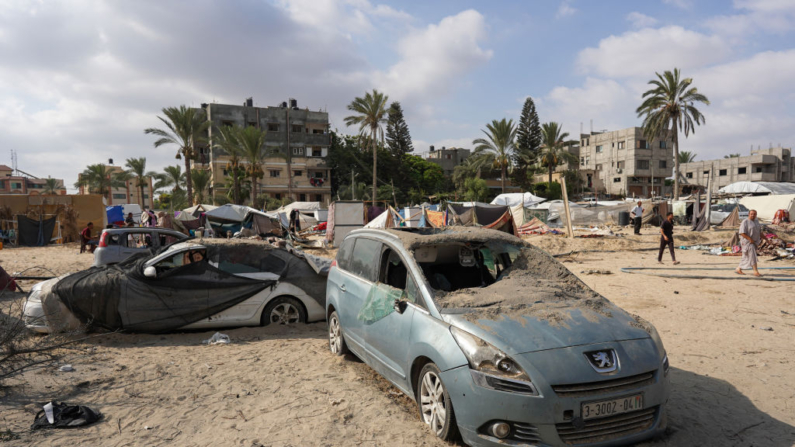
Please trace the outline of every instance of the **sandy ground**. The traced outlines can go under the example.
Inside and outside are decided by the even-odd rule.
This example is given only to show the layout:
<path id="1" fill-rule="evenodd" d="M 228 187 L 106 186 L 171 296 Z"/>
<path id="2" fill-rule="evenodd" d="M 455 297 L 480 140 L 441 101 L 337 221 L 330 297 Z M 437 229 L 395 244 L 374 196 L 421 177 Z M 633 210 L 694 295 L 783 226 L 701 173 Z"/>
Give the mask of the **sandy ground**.
<path id="1" fill-rule="evenodd" d="M 360 445 L 365 446 L 410 445 L 442 446 L 420 421 L 414 404 L 354 357 L 337 358 L 328 353 L 324 323 L 304 326 L 228 329 L 231 345 L 205 346 L 200 343 L 211 336 L 213 331 L 149 335 L 108 334 L 81 343 L 65 353 L 64 362 L 72 364 L 76 371 L 68 373 L 49 368 L 31 371 L 0 388 L 0 435 L 8 429 L 14 436 L 3 445 L 86 445 L 125 446 L 138 445 L 247 446 Z M 532 237 L 530 241 L 553 254 L 579 250 L 600 250 L 563 258 L 564 264 L 593 288 L 618 305 L 651 321 L 659 329 L 670 358 L 673 389 L 669 406 L 670 427 L 666 436 L 643 446 L 795 446 L 795 298 L 790 283 L 731 279 L 731 271 L 678 272 L 723 276 L 727 279 L 671 279 L 619 272 L 620 267 L 657 267 L 656 252 L 627 250 L 657 247 L 658 236 L 650 233 L 639 237 L 570 240 L 555 236 Z M 0 262 L 9 273 L 44 264 L 57 275 L 89 266 L 92 257 L 77 254 L 77 246 L 0 250 Z M 101 411 L 106 419 L 91 427 L 76 430 L 28 431 L 40 403 L 53 399 L 88 405 Z M 680 268 L 734 267 L 738 259 L 708 256 L 696 251 L 677 251 Z M 677 244 L 709 243 L 727 239 L 728 232 L 678 235 Z M 762 259 L 762 266 L 795 266 L 794 262 Z M 7 294 L 0 299 L 0 308 L 24 296 Z M 613 274 L 585 274 L 589 270 L 607 270 Z M 672 267 L 666 252 L 666 267 Z"/>

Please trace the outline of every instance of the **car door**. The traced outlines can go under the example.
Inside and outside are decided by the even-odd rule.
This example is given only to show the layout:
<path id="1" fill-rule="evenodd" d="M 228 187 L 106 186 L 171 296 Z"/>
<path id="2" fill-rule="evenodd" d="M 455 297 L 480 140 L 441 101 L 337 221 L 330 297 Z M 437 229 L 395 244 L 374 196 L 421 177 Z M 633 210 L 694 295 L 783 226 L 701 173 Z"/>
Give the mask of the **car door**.
<path id="1" fill-rule="evenodd" d="M 364 312 L 365 337 L 368 354 L 372 357 L 371 365 L 385 377 L 402 388 L 409 389 L 408 366 L 409 343 L 414 315 L 418 307 L 418 294 L 417 283 L 411 274 L 405 259 L 395 247 L 387 244 L 382 251 L 379 262 L 378 276 L 376 286 L 365 304 L 365 309 L 373 309 L 373 312 Z M 400 313 L 394 309 L 395 299 L 402 301 Z M 419 305 L 423 305 L 420 298 Z"/>
<path id="2" fill-rule="evenodd" d="M 126 259 L 135 254 L 146 251 L 152 245 L 152 235 L 150 231 L 136 231 L 127 233 L 124 237 L 127 243 L 120 247 L 121 251 L 121 257 L 120 261 Z"/>
<path id="3" fill-rule="evenodd" d="M 339 306 L 337 310 L 344 333 L 349 346 L 359 357 L 367 362 L 364 335 L 364 325 L 360 317 L 362 307 L 376 280 L 378 264 L 383 244 L 376 240 L 357 236 L 354 240 L 353 249 L 349 260 L 347 270 L 341 269 L 337 286 L 339 294 L 337 302 Z"/>

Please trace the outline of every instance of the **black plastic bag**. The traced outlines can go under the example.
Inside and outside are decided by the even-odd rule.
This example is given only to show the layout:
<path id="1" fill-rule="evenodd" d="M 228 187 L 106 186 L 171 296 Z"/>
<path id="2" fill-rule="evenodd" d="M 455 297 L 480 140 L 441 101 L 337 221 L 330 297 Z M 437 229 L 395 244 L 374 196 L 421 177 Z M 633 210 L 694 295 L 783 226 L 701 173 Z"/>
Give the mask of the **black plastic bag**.
<path id="1" fill-rule="evenodd" d="M 53 411 L 53 424 L 48 421 L 45 410 L 40 411 L 31 427 L 31 431 L 43 428 L 75 428 L 89 425 L 102 419 L 102 414 L 86 406 L 74 405 L 52 401 Z"/>

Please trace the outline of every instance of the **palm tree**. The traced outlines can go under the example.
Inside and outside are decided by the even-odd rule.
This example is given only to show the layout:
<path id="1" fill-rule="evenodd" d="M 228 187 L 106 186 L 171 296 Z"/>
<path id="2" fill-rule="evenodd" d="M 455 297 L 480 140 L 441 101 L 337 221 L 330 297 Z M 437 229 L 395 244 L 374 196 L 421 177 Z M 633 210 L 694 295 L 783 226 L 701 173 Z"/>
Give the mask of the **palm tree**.
<path id="1" fill-rule="evenodd" d="M 116 172 L 110 171 L 104 164 L 94 164 L 86 167 L 83 172 L 79 174 L 78 181 L 73 185 L 77 188 L 84 187 L 88 189 L 89 193 L 102 195 L 109 198 L 110 191 L 114 188 L 122 188 L 126 186 L 125 180 L 127 176 L 125 172 Z"/>
<path id="2" fill-rule="evenodd" d="M 210 171 L 206 170 L 202 170 L 192 169 L 191 172 L 191 176 L 192 182 L 194 189 L 194 200 L 196 204 L 201 204 L 205 202 L 205 192 L 210 183 Z"/>
<path id="3" fill-rule="evenodd" d="M 244 169 L 239 169 L 235 172 L 230 172 L 226 180 L 225 185 L 227 192 L 226 198 L 232 202 L 234 199 L 234 185 L 237 185 L 238 191 L 238 198 L 241 203 L 250 198 L 250 189 L 251 181 L 246 177 L 246 173 Z"/>
<path id="4" fill-rule="evenodd" d="M 688 151 L 682 151 L 678 153 L 678 159 L 680 164 L 690 163 L 694 161 L 695 161 L 696 155 L 695 153 Z"/>
<path id="5" fill-rule="evenodd" d="M 241 150 L 240 155 L 249 163 L 245 166 L 245 170 L 251 180 L 251 201 L 252 207 L 254 207 L 257 195 L 257 187 L 258 179 L 264 176 L 262 167 L 265 154 L 263 148 L 265 141 L 267 131 L 253 126 L 249 126 L 244 128 L 239 128 L 235 135 Z"/>
<path id="6" fill-rule="evenodd" d="M 230 199 L 235 204 L 239 206 L 242 202 L 239 180 L 240 176 L 234 174 L 241 171 L 241 148 L 237 136 L 241 130 L 239 126 L 235 125 L 230 126 L 226 126 L 217 129 L 218 137 L 214 139 L 214 147 L 221 150 L 229 156 L 225 169 L 229 172 L 232 179 L 232 195 Z"/>
<path id="7" fill-rule="evenodd" d="M 512 170 L 511 160 L 515 146 L 515 140 L 517 129 L 512 120 L 506 120 L 504 117 L 501 121 L 493 120 L 483 132 L 487 137 L 486 139 L 482 138 L 476 139 L 472 143 L 475 147 L 473 154 L 477 161 L 477 166 L 491 165 L 493 169 L 499 169 L 501 172 L 501 183 L 502 193 L 505 193 L 506 179 L 508 171 Z"/>
<path id="8" fill-rule="evenodd" d="M 665 71 L 663 75 L 655 73 L 658 79 L 649 81 L 654 87 L 643 94 L 644 102 L 635 110 L 639 117 L 644 116 L 643 126 L 645 138 L 650 139 L 671 133 L 673 138 L 675 170 L 674 177 L 674 201 L 679 199 L 679 150 L 678 137 L 679 131 L 684 131 L 685 138 L 695 130 L 695 126 L 706 123 L 704 116 L 693 104 L 698 103 L 711 104 L 706 96 L 698 92 L 697 88 L 690 86 L 693 82 L 692 78 L 680 79 L 680 70 L 676 67 L 673 72 Z"/>
<path id="9" fill-rule="evenodd" d="M 562 125 L 556 122 L 551 122 L 542 124 L 542 146 L 541 155 L 539 159 L 541 166 L 548 168 L 548 180 L 550 187 L 552 182 L 552 175 L 555 167 L 566 162 L 571 163 L 577 163 L 577 156 L 568 151 L 566 139 L 570 136 L 568 132 L 562 132 Z"/>
<path id="10" fill-rule="evenodd" d="M 147 185 L 146 178 L 157 177 L 157 173 L 150 171 L 146 171 L 146 157 L 142 157 L 138 158 L 128 158 L 125 165 L 128 169 L 128 174 L 135 177 L 135 185 L 139 193 L 139 205 L 144 208 L 144 189 Z"/>
<path id="11" fill-rule="evenodd" d="M 57 179 L 47 178 L 44 185 L 43 191 L 42 193 L 46 195 L 53 195 L 57 194 L 59 187 L 60 189 L 60 184 Z"/>
<path id="12" fill-rule="evenodd" d="M 145 129 L 145 134 L 153 134 L 160 137 L 154 144 L 155 148 L 167 144 L 173 144 L 178 146 L 176 159 L 184 158 L 185 166 L 185 173 L 190 172 L 190 161 L 195 155 L 195 146 L 207 143 L 207 131 L 212 123 L 207 120 L 204 110 L 191 108 L 181 105 L 182 106 L 161 109 L 166 118 L 157 116 L 166 126 L 167 130 L 152 128 Z M 192 182 L 190 176 L 186 176 L 186 186 L 188 201 L 192 200 Z"/>
<path id="13" fill-rule="evenodd" d="M 156 190 L 171 186 L 172 193 L 182 189 L 182 187 L 185 183 L 186 179 L 186 175 L 182 172 L 182 168 L 178 165 L 166 166 L 163 173 L 156 174 L 155 176 L 157 180 L 154 186 Z"/>
<path id="14" fill-rule="evenodd" d="M 347 109 L 358 114 L 349 116 L 344 119 L 346 126 L 359 125 L 359 131 L 363 134 L 369 130 L 370 134 L 370 139 L 373 156 L 373 174 L 372 197 L 377 197 L 377 140 L 379 136 L 383 145 L 384 140 L 384 132 L 383 125 L 386 124 L 388 117 L 388 96 L 374 89 L 371 93 L 367 91 L 364 97 L 356 97 L 347 107 Z"/>

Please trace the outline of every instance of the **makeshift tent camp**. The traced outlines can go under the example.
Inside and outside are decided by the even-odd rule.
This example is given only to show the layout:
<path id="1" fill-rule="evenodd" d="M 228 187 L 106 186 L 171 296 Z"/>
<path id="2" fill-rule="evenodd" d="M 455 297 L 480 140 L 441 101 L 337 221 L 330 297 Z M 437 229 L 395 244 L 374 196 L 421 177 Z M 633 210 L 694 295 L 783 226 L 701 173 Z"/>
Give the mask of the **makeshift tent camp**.
<path id="1" fill-rule="evenodd" d="M 788 194 L 786 195 L 774 195 L 751 197 L 744 197 L 739 200 L 741 204 L 750 210 L 756 210 L 758 219 L 768 222 L 772 222 L 776 211 L 780 209 L 788 211 L 791 217 L 795 215 L 795 194 Z"/>
<path id="2" fill-rule="evenodd" d="M 722 194 L 749 194 L 762 195 L 766 194 L 777 195 L 788 195 L 795 194 L 795 183 L 781 182 L 756 182 L 742 181 L 730 184 L 720 189 L 718 192 Z"/>
<path id="3" fill-rule="evenodd" d="M 43 246 L 49 244 L 52 238 L 56 223 L 56 217 L 45 219 L 34 220 L 22 215 L 17 215 L 17 223 L 18 245 L 23 246 Z"/>
<path id="4" fill-rule="evenodd" d="M 478 203 L 470 207 L 461 204 L 449 203 L 447 211 L 447 225 L 478 226 L 495 229 L 507 232 L 511 234 L 516 234 L 514 220 L 512 216 L 510 207 L 503 205 L 495 205 Z"/>
<path id="5" fill-rule="evenodd" d="M 740 226 L 741 220 L 739 216 L 739 207 L 735 206 L 732 211 L 718 226 L 722 228 L 736 228 Z"/>
<path id="6" fill-rule="evenodd" d="M 390 206 L 386 211 L 382 213 L 363 227 L 368 228 L 376 228 L 380 229 L 389 228 L 399 227 L 402 219 L 398 213 Z"/>
<path id="7" fill-rule="evenodd" d="M 212 222 L 224 223 L 243 222 L 250 211 L 255 211 L 257 210 L 246 206 L 230 204 L 226 204 L 216 208 L 205 213 L 208 220 Z"/>
<path id="8" fill-rule="evenodd" d="M 507 193 L 498 195 L 491 203 L 493 205 L 503 205 L 511 207 L 519 205 L 527 207 L 531 207 L 547 200 L 541 197 L 536 196 L 528 192 L 524 193 Z"/>
<path id="9" fill-rule="evenodd" d="M 183 211 L 193 215 L 194 217 L 198 217 L 202 213 L 206 213 L 210 211 L 214 210 L 219 207 L 213 205 L 205 204 L 200 204 L 184 209 Z"/>
<path id="10" fill-rule="evenodd" d="M 300 227 L 302 231 L 309 229 L 317 225 L 318 221 L 311 215 L 302 214 L 299 210 L 299 215 Z M 278 217 L 280 223 L 284 228 L 289 229 L 290 219 L 290 212 L 280 212 L 276 213 Z M 273 213 L 270 213 L 268 215 L 272 217 Z"/>
<path id="11" fill-rule="evenodd" d="M 294 208 L 305 214 L 312 214 L 316 210 L 320 210 L 321 208 L 320 202 L 302 202 L 293 202 L 287 205 L 283 206 L 274 211 L 281 213 L 285 213 L 289 214 Z"/>

